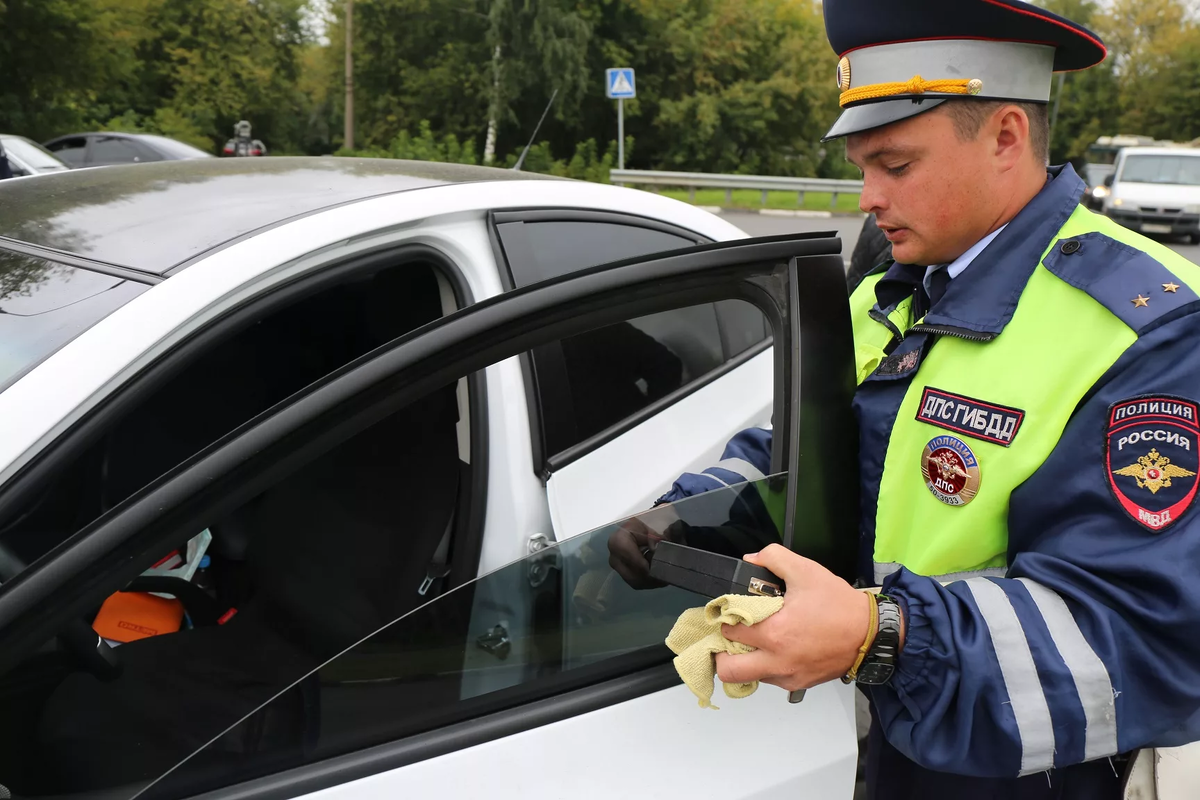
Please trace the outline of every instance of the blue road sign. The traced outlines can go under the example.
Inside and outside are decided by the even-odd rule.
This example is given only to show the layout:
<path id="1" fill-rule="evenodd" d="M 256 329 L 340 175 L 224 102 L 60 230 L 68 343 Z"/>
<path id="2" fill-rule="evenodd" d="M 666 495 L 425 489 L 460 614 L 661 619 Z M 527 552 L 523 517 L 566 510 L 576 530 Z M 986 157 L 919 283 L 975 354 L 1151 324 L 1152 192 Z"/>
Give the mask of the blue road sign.
<path id="1" fill-rule="evenodd" d="M 606 70 L 606 96 L 611 99 L 630 99 L 636 97 L 635 82 L 635 73 L 633 68 L 611 68 Z"/>

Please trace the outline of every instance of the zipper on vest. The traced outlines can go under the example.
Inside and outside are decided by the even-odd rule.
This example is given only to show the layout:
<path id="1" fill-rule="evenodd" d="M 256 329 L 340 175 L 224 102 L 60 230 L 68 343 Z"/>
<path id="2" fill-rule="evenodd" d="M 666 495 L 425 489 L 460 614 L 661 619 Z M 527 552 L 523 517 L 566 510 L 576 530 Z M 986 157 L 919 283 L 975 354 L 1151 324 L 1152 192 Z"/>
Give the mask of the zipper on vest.
<path id="1" fill-rule="evenodd" d="M 905 339 L 905 333 L 898 328 L 887 315 L 876 307 L 869 310 L 868 315 L 875 321 L 887 327 L 895 339 L 899 341 Z"/>
<path id="2" fill-rule="evenodd" d="M 918 323 L 909 328 L 910 332 L 924 332 L 939 335 L 946 335 L 973 341 L 985 342 L 994 340 L 998 334 L 992 333 L 982 333 L 954 326 L 938 325 L 933 325 L 922 323 Z"/>

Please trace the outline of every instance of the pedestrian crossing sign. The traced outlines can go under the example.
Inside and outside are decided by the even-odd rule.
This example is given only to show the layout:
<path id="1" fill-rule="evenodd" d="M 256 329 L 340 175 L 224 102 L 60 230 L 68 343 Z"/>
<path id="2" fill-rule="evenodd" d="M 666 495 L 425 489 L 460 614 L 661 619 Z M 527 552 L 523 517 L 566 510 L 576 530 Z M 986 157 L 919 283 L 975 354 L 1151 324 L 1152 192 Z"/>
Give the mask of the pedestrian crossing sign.
<path id="1" fill-rule="evenodd" d="M 611 68 L 606 70 L 606 96 L 610 99 L 630 99 L 636 97 L 634 68 Z"/>

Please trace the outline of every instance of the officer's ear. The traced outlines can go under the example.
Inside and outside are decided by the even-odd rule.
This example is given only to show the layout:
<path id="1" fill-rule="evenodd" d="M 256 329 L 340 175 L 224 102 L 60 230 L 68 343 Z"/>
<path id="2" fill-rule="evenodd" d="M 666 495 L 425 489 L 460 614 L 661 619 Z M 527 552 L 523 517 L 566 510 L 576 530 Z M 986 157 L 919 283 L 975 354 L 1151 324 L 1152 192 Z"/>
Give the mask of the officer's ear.
<path id="1" fill-rule="evenodd" d="M 994 148 L 994 158 L 999 171 L 1007 171 L 1020 166 L 1026 166 L 1032 157 L 1031 152 L 1034 146 L 1031 137 L 1031 124 L 1027 111 L 1018 104 L 1003 104 L 996 109 L 984 130 Z"/>

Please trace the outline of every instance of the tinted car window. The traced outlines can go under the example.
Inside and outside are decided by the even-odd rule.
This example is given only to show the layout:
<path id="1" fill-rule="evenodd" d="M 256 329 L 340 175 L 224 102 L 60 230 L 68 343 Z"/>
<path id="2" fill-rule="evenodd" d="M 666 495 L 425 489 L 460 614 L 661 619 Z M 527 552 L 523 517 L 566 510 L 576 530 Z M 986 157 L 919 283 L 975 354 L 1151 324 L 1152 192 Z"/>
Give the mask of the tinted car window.
<path id="1" fill-rule="evenodd" d="M 298 675 L 288 688 L 245 719 L 229 719 L 230 728 L 142 795 L 147 800 L 186 796 L 415 735 L 667 662 L 673 656 L 662 643 L 681 612 L 703 604 L 708 598 L 642 576 L 661 539 L 738 557 L 780 540 L 762 498 L 786 493 L 786 476 L 772 476 L 761 481 L 708 492 L 578 536 L 483 577 L 407 614 L 306 675 Z M 610 553 L 620 552 L 627 542 L 647 541 L 647 555 L 632 549 L 640 564 L 623 564 L 621 575 L 610 566 Z M 800 543 L 799 549 L 815 559 L 823 558 L 822 544 Z M 237 675 L 223 673 L 213 680 L 236 683 Z"/>
<path id="2" fill-rule="evenodd" d="M 0 249 L 0 391 L 10 385 L 15 379 L 110 313 L 149 288 L 145 285 Z"/>
<path id="3" fill-rule="evenodd" d="M 83 166 L 86 156 L 87 141 L 86 137 L 73 137 L 53 142 L 49 145 L 49 149 L 70 166 L 75 167 Z"/>
<path id="4" fill-rule="evenodd" d="M 577 271 L 586 267 L 695 245 L 697 240 L 645 227 L 598 222 L 560 221 L 504 223 L 496 226 L 507 254 L 513 282 L 518 287 Z"/>
<path id="5" fill-rule="evenodd" d="M 676 391 L 703 377 L 765 339 L 769 330 L 764 316 L 751 304 L 740 301 L 723 302 L 660 313 L 583 334 L 533 350 L 531 357 L 536 384 L 544 457 L 552 457 L 622 422 Z M 609 262 L 694 246 L 699 239 L 634 224 L 586 220 L 549 220 L 515 221 L 501 215 L 496 227 L 514 286 L 520 287 Z"/>
<path id="6" fill-rule="evenodd" d="M 105 137 L 95 139 L 92 151 L 92 162 L 98 164 L 131 163 L 141 160 L 141 151 L 133 142 L 115 137 Z"/>

